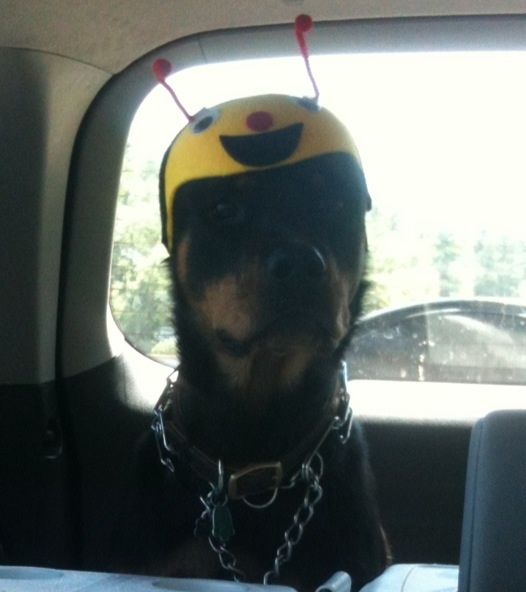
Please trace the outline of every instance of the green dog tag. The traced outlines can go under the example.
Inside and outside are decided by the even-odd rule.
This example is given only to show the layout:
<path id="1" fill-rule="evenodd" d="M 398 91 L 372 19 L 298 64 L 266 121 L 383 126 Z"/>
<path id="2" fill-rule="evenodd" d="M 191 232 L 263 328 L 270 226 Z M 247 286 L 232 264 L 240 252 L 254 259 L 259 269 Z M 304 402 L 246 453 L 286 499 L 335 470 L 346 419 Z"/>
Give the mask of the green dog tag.
<path id="1" fill-rule="evenodd" d="M 213 509 L 212 516 L 212 536 L 224 543 L 228 542 L 235 532 L 234 530 L 232 516 L 227 506 L 217 506 Z"/>

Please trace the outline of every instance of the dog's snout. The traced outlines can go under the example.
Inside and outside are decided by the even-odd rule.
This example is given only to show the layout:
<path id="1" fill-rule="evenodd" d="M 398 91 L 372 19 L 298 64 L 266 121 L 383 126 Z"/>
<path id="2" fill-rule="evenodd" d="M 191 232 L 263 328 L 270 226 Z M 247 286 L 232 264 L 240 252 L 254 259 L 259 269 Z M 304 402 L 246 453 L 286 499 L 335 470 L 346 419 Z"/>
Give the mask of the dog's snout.
<path id="1" fill-rule="evenodd" d="M 287 245 L 276 248 L 268 257 L 266 263 L 267 270 L 271 278 L 279 282 L 286 282 L 304 280 L 314 281 L 322 279 L 326 273 L 327 267 L 325 259 L 318 249 L 312 246 L 292 243 Z"/>

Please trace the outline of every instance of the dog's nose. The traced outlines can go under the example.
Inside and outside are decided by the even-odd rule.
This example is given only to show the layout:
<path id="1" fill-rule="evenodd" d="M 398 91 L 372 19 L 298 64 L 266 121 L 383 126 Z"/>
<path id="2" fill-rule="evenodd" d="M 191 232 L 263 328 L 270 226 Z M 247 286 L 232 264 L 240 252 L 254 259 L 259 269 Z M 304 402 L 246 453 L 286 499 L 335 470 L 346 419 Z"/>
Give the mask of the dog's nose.
<path id="1" fill-rule="evenodd" d="M 312 246 L 294 243 L 276 248 L 269 256 L 266 262 L 267 270 L 271 278 L 280 282 L 287 282 L 299 280 L 306 280 L 315 281 L 320 279 L 325 275 L 327 268 L 326 262 L 319 250 Z"/>

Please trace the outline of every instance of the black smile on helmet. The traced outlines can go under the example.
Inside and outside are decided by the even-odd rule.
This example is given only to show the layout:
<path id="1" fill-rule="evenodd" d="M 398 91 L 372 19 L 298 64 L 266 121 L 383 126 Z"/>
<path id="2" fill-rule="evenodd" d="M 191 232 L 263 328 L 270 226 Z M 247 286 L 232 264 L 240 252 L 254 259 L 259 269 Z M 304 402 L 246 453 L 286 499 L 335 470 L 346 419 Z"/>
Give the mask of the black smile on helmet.
<path id="1" fill-rule="evenodd" d="M 295 123 L 284 128 L 258 134 L 232 136 L 220 135 L 220 141 L 225 151 L 236 161 L 247 166 L 271 166 L 287 159 L 294 153 L 298 146 L 303 128 L 303 123 Z"/>

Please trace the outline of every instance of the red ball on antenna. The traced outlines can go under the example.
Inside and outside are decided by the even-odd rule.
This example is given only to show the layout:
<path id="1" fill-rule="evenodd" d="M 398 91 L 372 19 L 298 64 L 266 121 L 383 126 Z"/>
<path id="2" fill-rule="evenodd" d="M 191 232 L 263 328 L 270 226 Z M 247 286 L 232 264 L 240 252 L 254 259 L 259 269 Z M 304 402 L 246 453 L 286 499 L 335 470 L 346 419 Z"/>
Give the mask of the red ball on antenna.
<path id="1" fill-rule="evenodd" d="M 306 34 L 313 28 L 313 22 L 311 16 L 304 14 L 299 14 L 295 20 L 295 34 L 299 49 L 304 59 L 307 71 L 315 92 L 314 102 L 318 102 L 319 92 L 316 82 L 312 73 L 309 61 L 309 51 L 306 40 Z"/>
<path id="2" fill-rule="evenodd" d="M 156 59 L 152 66 L 152 69 L 156 78 L 160 83 L 164 82 L 167 76 L 171 73 L 172 69 L 171 63 L 167 59 Z"/>
<path id="3" fill-rule="evenodd" d="M 296 30 L 305 33 L 309 32 L 313 27 L 313 23 L 312 19 L 309 15 L 305 14 L 301 14 L 296 17 L 295 22 Z"/>

